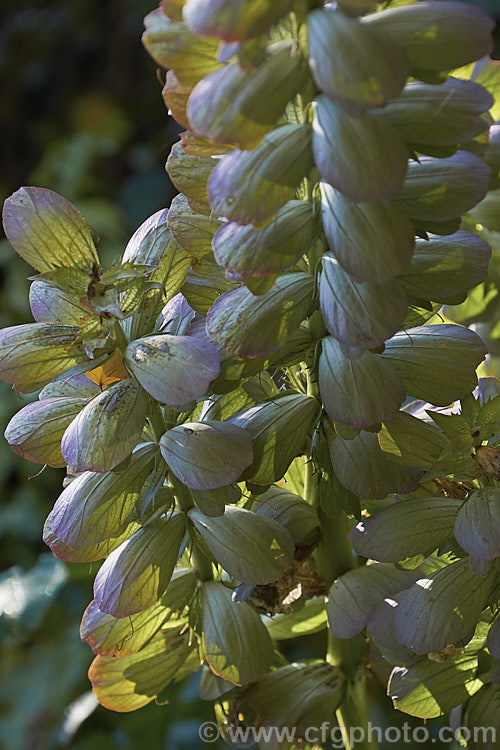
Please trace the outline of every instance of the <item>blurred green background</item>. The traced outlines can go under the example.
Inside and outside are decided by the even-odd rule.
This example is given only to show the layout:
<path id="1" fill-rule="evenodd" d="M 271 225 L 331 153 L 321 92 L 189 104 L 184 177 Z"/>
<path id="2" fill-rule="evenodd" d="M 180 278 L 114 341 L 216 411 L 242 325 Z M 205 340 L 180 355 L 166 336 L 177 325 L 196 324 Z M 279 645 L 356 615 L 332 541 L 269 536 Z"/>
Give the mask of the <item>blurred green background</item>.
<path id="1" fill-rule="evenodd" d="M 118 259 L 131 233 L 148 215 L 169 204 L 175 192 L 163 167 L 178 132 L 178 127 L 166 114 L 155 64 L 141 48 L 142 18 L 155 6 L 151 0 L 47 0 L 43 2 L 2 0 L 3 21 L 0 33 L 0 66 L 5 103 L 0 109 L 1 154 L 0 195 L 2 201 L 22 184 L 49 187 L 73 201 L 100 237 L 99 251 L 105 266 Z M 95 706 L 85 674 L 92 658 L 91 650 L 78 639 L 80 616 L 92 596 L 93 571 L 86 565 L 66 565 L 53 557 L 41 540 L 42 525 L 59 492 L 64 471 L 48 469 L 35 478 L 40 467 L 21 460 L 0 439 L 0 566 L 0 750 L 52 750 L 59 747 L 82 750 L 194 750 L 203 747 L 227 747 L 221 743 L 203 744 L 197 739 L 200 722 L 213 719 L 211 705 L 199 701 L 197 677 L 171 689 L 167 706 L 152 705 L 133 714 L 119 715 Z M 0 328 L 30 321 L 28 294 L 30 269 L 3 239 L 0 243 Z M 19 397 L 5 384 L 0 384 L 0 430 L 28 399 Z M 323 648 L 323 634 L 297 643 L 295 655 L 313 655 Z M 377 724 L 394 723 L 389 703 L 379 696 L 373 719 Z M 500 0 L 477 0 L 473 3 L 500 17 Z"/>

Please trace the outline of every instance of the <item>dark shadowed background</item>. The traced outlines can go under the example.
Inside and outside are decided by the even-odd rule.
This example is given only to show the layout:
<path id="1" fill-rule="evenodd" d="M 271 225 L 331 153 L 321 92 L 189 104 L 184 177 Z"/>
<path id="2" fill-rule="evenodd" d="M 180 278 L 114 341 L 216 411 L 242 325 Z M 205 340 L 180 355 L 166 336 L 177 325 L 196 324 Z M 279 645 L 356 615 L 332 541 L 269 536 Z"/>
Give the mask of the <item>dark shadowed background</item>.
<path id="1" fill-rule="evenodd" d="M 131 233 L 148 215 L 169 204 L 175 192 L 163 168 L 168 154 L 179 128 L 166 114 L 155 64 L 141 47 L 142 19 L 155 6 L 154 0 L 31 0 L 3 0 L 0 36 L 0 90 L 5 98 L 0 109 L 0 197 L 2 201 L 22 184 L 49 187 L 73 201 L 100 237 L 99 251 L 105 266 L 118 259 Z M 163 708 L 152 705 L 133 714 L 119 715 L 94 706 L 86 673 L 92 657 L 90 649 L 79 641 L 78 630 L 81 613 L 92 597 L 89 565 L 67 565 L 55 559 L 41 541 L 42 524 L 60 491 L 63 470 L 48 469 L 35 478 L 40 467 L 17 458 L 1 438 L 0 443 L 0 593 L 0 750 L 52 750 L 59 747 L 77 750 L 191 750 L 203 747 L 197 738 L 199 723 L 213 718 L 211 706 L 198 700 L 196 678 L 170 689 L 170 703 Z M 3 239 L 0 243 L 0 328 L 30 321 L 27 295 L 31 270 Z M 28 398 L 18 398 L 8 385 L 0 384 L 0 432 Z M 290 656 L 316 656 L 324 646 L 323 634 L 299 642 Z M 380 724 L 396 723 L 388 705 L 377 694 L 373 721 Z M 500 17 L 500 0 L 475 0 L 471 3 Z M 496 57 L 500 57 L 500 40 L 497 34 Z M 211 748 L 227 747 L 216 742 Z"/>

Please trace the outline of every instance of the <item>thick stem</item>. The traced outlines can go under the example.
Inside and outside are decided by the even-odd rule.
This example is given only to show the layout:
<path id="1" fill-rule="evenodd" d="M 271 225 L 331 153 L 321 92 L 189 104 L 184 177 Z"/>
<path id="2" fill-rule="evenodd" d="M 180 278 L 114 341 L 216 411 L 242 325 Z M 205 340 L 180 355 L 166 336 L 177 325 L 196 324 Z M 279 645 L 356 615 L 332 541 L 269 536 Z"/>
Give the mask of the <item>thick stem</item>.
<path id="1" fill-rule="evenodd" d="M 326 661 L 342 670 L 347 680 L 345 696 L 336 713 L 337 720 L 344 733 L 345 750 L 377 750 L 377 742 L 369 735 L 369 718 L 366 693 L 366 675 L 365 664 L 367 644 L 362 634 L 350 639 L 338 639 L 329 630 Z M 324 536 L 319 549 L 320 555 L 318 562 L 323 576 L 328 585 L 341 575 L 356 567 L 356 561 L 348 537 L 349 525 L 345 511 L 339 511 L 333 518 L 325 515 L 320 508 L 319 512 Z"/>
<path id="2" fill-rule="evenodd" d="M 204 555 L 202 550 L 192 540 L 191 547 L 191 563 L 198 577 L 202 581 L 213 579 L 213 571 L 211 561 Z M 190 509 L 194 507 L 194 501 L 191 493 L 189 489 L 179 481 L 175 481 L 174 487 L 174 491 L 177 507 L 187 514 Z"/>
<path id="3" fill-rule="evenodd" d="M 159 441 L 166 429 L 165 422 L 160 407 L 156 401 L 151 401 L 149 413 L 148 418 L 156 441 Z"/>

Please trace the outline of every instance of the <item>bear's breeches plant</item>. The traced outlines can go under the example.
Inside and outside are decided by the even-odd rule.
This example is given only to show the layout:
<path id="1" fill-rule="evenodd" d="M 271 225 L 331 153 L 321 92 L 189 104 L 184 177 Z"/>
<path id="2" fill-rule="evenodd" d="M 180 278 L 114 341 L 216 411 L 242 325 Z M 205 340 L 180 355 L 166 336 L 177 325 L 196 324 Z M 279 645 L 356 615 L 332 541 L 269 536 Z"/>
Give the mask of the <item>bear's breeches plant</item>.
<path id="1" fill-rule="evenodd" d="M 133 711 L 160 697 L 165 687 L 201 669 L 200 697 L 212 702 L 224 738 L 235 727 L 295 727 L 300 739 L 308 726 L 367 726 L 366 676 L 383 681 L 396 709 L 427 720 L 461 707 L 461 725 L 500 727 L 500 447 L 500 389 L 493 378 L 476 378 L 487 349 L 475 331 L 443 317 L 443 305 L 456 305 L 486 279 L 491 250 L 473 217 L 476 204 L 498 199 L 500 156 L 492 144 L 500 79 L 499 64 L 491 60 L 493 20 L 473 7 L 459 2 L 347 0 L 166 0 L 145 19 L 144 46 L 162 70 L 166 107 L 184 129 L 165 166 L 179 193 L 169 208 L 153 214 L 132 236 L 118 265 L 102 269 L 93 232 L 73 205 L 50 190 L 24 186 L 4 202 L 4 229 L 13 249 L 38 272 L 32 279 L 29 302 L 34 321 L 0 331 L 0 377 L 22 394 L 39 394 L 12 418 L 4 434 L 12 449 L 32 462 L 67 469 L 63 489 L 46 521 L 42 537 L 57 557 L 70 562 L 103 561 L 95 575 L 94 598 L 83 615 L 81 637 L 97 654 L 88 674 L 99 702 L 113 711 Z M 280 651 L 280 641 L 329 628 L 324 657 L 289 664 Z M 297 739 L 260 748 L 304 747 Z M 355 748 L 376 748 L 368 739 Z"/>

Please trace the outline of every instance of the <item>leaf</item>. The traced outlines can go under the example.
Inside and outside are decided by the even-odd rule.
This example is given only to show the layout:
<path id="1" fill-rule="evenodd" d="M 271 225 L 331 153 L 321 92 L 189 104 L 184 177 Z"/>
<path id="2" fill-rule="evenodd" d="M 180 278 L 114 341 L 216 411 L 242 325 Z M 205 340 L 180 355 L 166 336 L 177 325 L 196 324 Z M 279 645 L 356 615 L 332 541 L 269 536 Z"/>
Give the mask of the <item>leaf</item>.
<path id="1" fill-rule="evenodd" d="M 165 68 L 172 68 L 180 82 L 186 85 L 193 85 L 198 81 L 218 68 L 220 64 L 217 59 L 218 40 L 214 40 L 206 37 L 194 35 L 185 24 L 170 20 L 159 7 L 144 18 L 145 31 L 142 37 L 142 41 L 147 51 L 159 65 Z"/>
<path id="2" fill-rule="evenodd" d="M 238 485 L 233 484 L 210 490 L 191 490 L 191 494 L 197 507 L 206 515 L 214 517 L 223 515 L 225 510 L 225 505 L 231 503 L 237 503 L 240 498 L 242 493 Z"/>
<path id="3" fill-rule="evenodd" d="M 212 257 L 212 241 L 215 233 L 223 224 L 214 217 L 203 214 L 198 214 L 191 209 L 184 195 L 180 194 L 174 198 L 168 213 L 168 226 L 173 235 L 185 252 L 192 256 L 193 268 L 197 267 L 197 261 L 205 256 Z"/>
<path id="4" fill-rule="evenodd" d="M 210 215 L 210 208 L 208 204 L 207 185 L 208 180 L 217 163 L 212 157 L 192 155 L 185 152 L 180 143 L 175 143 L 172 147 L 166 165 L 166 169 L 171 180 L 177 190 L 185 195 L 189 205 L 196 213 Z"/>
<path id="5" fill-rule="evenodd" d="M 348 199 L 354 201 L 372 201 L 392 196 L 403 186 L 407 169 L 409 154 L 403 139 L 394 128 L 369 112 L 360 116 L 352 117 L 325 95 L 320 95 L 316 103 L 313 126 L 312 147 L 315 162 L 324 180 L 339 191 Z"/>
<path id="6" fill-rule="evenodd" d="M 493 103 L 493 98 L 483 87 L 471 81 L 451 77 L 439 86 L 426 84 L 419 81 L 409 81 L 398 98 L 388 103 L 380 113 L 382 119 L 392 124 L 408 143 L 438 146 L 465 142 L 479 135 L 488 129 L 488 121 L 481 115 L 490 109 Z"/>
<path id="7" fill-rule="evenodd" d="M 207 138 L 215 143 L 230 144 L 245 148 L 256 146 L 275 125 L 283 113 L 287 104 L 305 84 L 306 70 L 302 58 L 289 42 L 281 42 L 267 47 L 265 58 L 258 66 L 243 70 L 237 62 L 229 63 L 203 79 L 195 86 L 189 98 L 187 112 L 191 128 L 197 135 Z"/>
<path id="8" fill-rule="evenodd" d="M 274 658 L 274 650 L 272 642 L 265 627 L 256 611 L 247 602 L 233 603 L 230 590 L 220 582 L 212 581 L 205 581 L 202 586 L 203 609 L 201 638 L 203 654 L 213 673 L 236 685 L 243 685 L 261 679 L 268 671 Z"/>
<path id="9" fill-rule="evenodd" d="M 207 315 L 207 333 L 212 340 L 230 353 L 242 358 L 260 357 L 277 351 L 282 347 L 290 333 L 312 312 L 314 304 L 313 295 L 313 277 L 307 273 L 294 273 L 279 277 L 271 290 L 260 297 L 254 296 L 248 289 L 241 287 L 226 293 L 217 299 Z"/>
<path id="10" fill-rule="evenodd" d="M 252 436 L 253 461 L 243 474 L 242 478 L 256 484 L 268 485 L 282 478 L 294 458 L 305 450 L 306 442 L 319 416 L 319 405 L 316 399 L 308 395 L 285 391 L 279 396 L 237 413 L 229 418 L 230 422 L 244 429 Z"/>
<path id="11" fill-rule="evenodd" d="M 92 562 L 100 560 L 106 557 L 114 550 L 118 547 L 140 528 L 139 523 L 135 520 L 130 521 L 126 528 L 119 537 L 112 538 L 104 540 L 95 544 L 79 548 L 74 550 L 56 537 L 52 530 L 52 521 L 50 513 L 45 522 L 43 530 L 43 541 L 51 550 L 56 557 L 67 562 Z"/>
<path id="12" fill-rule="evenodd" d="M 73 326 L 38 323 L 3 328 L 0 332 L 0 379 L 5 382 L 13 383 L 16 390 L 29 393 L 37 390 L 54 378 L 79 364 L 88 361 L 82 345 L 78 340 L 79 329 Z"/>
<path id="13" fill-rule="evenodd" d="M 57 468 L 65 466 L 65 461 L 61 452 L 61 439 L 66 429 L 87 402 L 86 399 L 51 398 L 32 402 L 20 410 L 9 422 L 4 434 L 5 438 L 14 452 L 26 459 L 37 463 L 50 465 Z"/>
<path id="14" fill-rule="evenodd" d="M 216 261 L 229 272 L 243 279 L 254 276 L 272 276 L 282 272 L 295 263 L 310 248 L 316 231 L 311 203 L 294 200 L 288 202 L 276 213 L 264 228 L 258 230 L 251 225 L 241 225 L 234 222 L 225 223 L 216 232 L 213 242 L 213 251 Z"/>
<path id="15" fill-rule="evenodd" d="M 197 581 L 194 570 L 176 567 L 165 593 L 158 602 L 147 609 L 126 618 L 115 618 L 99 611 L 94 600 L 85 610 L 80 629 L 81 640 L 90 645 L 95 654 L 102 656 L 118 657 L 122 658 L 139 652 L 151 639 L 173 616 L 175 612 L 183 609 L 193 596 Z M 176 595 L 180 588 L 181 598 Z M 173 627 L 179 627 L 174 622 Z"/>
<path id="16" fill-rule="evenodd" d="M 127 244 L 123 257 L 124 263 L 146 264 L 158 267 L 150 276 L 151 282 L 160 284 L 164 289 L 151 289 L 145 293 L 141 292 L 138 299 L 134 291 L 126 291 L 122 298 L 122 306 L 125 311 L 129 307 L 134 308 L 134 315 L 126 319 L 123 323 L 124 330 L 130 341 L 150 333 L 163 306 L 167 302 L 179 291 L 185 281 L 191 261 L 189 256 L 171 235 L 168 226 L 169 211 L 165 209 L 157 212 L 140 225 Z M 137 303 L 140 307 L 135 310 Z"/>
<path id="17" fill-rule="evenodd" d="M 210 383 L 220 373 L 219 354 L 216 348 L 208 341 L 193 337 L 164 334 L 145 337 L 129 343 L 125 351 L 125 362 L 145 390 L 157 401 L 174 405 L 182 405 L 205 395 Z"/>
<path id="18" fill-rule="evenodd" d="M 229 42 L 252 38 L 264 33 L 290 9 L 292 4 L 291 0 L 265 0 L 257 5 L 250 0 L 233 0 L 229 2 L 225 0 L 187 0 L 183 9 L 183 17 L 188 26 L 196 33 L 209 36 L 214 36 Z"/>
<path id="19" fill-rule="evenodd" d="M 160 449 L 163 457 L 171 470 L 185 486 L 197 490 L 210 490 L 225 486 L 237 481 L 244 470 L 252 461 L 252 440 L 250 435 L 242 429 L 228 422 L 209 421 L 190 422 L 174 427 L 163 434 L 160 441 Z"/>
<path id="20" fill-rule="evenodd" d="M 133 380 L 124 380 L 111 386 L 88 402 L 67 428 L 63 436 L 61 446 L 62 453 L 68 465 L 74 472 L 87 471 L 105 472 L 111 470 L 127 457 L 140 440 L 146 417 L 147 397 L 143 390 Z"/>
<path id="21" fill-rule="evenodd" d="M 484 686 L 472 696 L 467 705 L 464 720 L 465 725 L 472 734 L 471 740 L 467 743 L 471 750 L 495 750 L 496 741 L 500 728 L 500 691 L 499 687 L 491 684 Z"/>
<path id="22" fill-rule="evenodd" d="M 394 41 L 405 49 L 411 65 L 411 73 L 417 77 L 419 71 L 446 71 L 466 65 L 477 60 L 490 53 L 493 45 L 491 35 L 494 23 L 490 16 L 476 8 L 467 4 L 450 0 L 442 0 L 438 3 L 424 1 L 401 7 L 389 8 L 368 16 L 363 20 L 367 27 L 390 35 Z"/>
<path id="23" fill-rule="evenodd" d="M 320 392 L 325 410 L 330 418 L 338 422 L 360 428 L 367 427 L 374 423 L 389 420 L 394 417 L 405 398 L 405 390 L 402 382 L 396 372 L 378 355 L 365 351 L 359 356 L 350 357 L 342 345 L 332 335 L 323 338 L 318 373 Z"/>
<path id="24" fill-rule="evenodd" d="M 486 279 L 491 252 L 489 246 L 474 233 L 459 231 L 452 235 L 441 237 L 435 236 L 428 240 L 417 240 L 413 257 L 410 266 L 400 281 L 407 293 L 416 298 L 435 300 L 445 304 L 454 304 L 458 298 L 463 298 L 469 288 L 473 288 Z"/>
<path id="25" fill-rule="evenodd" d="M 355 282 L 342 268 L 330 252 L 323 256 L 323 266 L 320 278 L 320 307 L 328 331 L 337 339 L 347 345 L 364 349 L 377 347 L 397 331 L 404 319 L 408 305 L 405 293 L 396 279 L 380 284 Z"/>
<path id="26" fill-rule="evenodd" d="M 67 325 L 78 326 L 84 317 L 88 316 L 88 312 L 82 308 L 77 297 L 43 280 L 38 280 L 36 276 L 30 287 L 29 296 L 29 300 L 31 312 L 35 321 L 39 323 L 61 323 Z"/>
<path id="27" fill-rule="evenodd" d="M 197 509 L 190 510 L 188 516 L 217 561 L 232 578 L 244 583 L 257 584 L 271 583 L 280 578 L 293 563 L 294 546 L 290 534 L 277 522 L 238 507 L 227 506 L 223 516 L 208 518 Z"/>
<path id="28" fill-rule="evenodd" d="M 39 392 L 39 400 L 58 398 L 68 398 L 73 399 L 75 398 L 88 400 L 96 395 L 100 392 L 100 388 L 87 377 L 86 374 L 80 373 L 76 375 L 64 376 L 60 376 L 49 383 Z"/>
<path id="29" fill-rule="evenodd" d="M 76 209 L 67 199 L 48 189 L 33 187 L 22 187 L 5 201 L 3 211 L 3 224 L 5 233 L 10 243 L 22 258 L 40 272 L 49 271 L 62 266 L 89 271 L 94 264 L 100 265 L 93 242 L 90 228 Z"/>
<path id="30" fill-rule="evenodd" d="M 409 395 L 439 406 L 445 406 L 471 392 L 477 384 L 475 370 L 483 359 L 486 352 L 482 341 L 475 333 L 464 327 L 447 324 L 421 326 L 399 332 L 386 342 L 384 351 L 381 356 L 390 359 L 394 364 L 407 389 Z"/>
<path id="31" fill-rule="evenodd" d="M 461 505 L 461 500 L 440 497 L 428 498 L 417 497 L 404 500 L 391 505 L 360 521 L 350 534 L 349 538 L 356 552 L 364 557 L 384 562 L 398 562 L 410 557 L 421 555 L 425 557 L 441 547 L 446 541 L 453 537 L 453 532 L 456 515 Z"/>
<path id="32" fill-rule="evenodd" d="M 272 486 L 253 503 L 252 510 L 258 514 L 272 519 L 281 524 L 290 534 L 294 542 L 299 547 L 303 541 L 317 536 L 320 523 L 316 509 L 301 497 L 282 487 Z"/>
<path id="33" fill-rule="evenodd" d="M 319 88 L 332 99 L 339 101 L 346 111 L 352 114 L 358 114 L 365 108 L 382 106 L 388 100 L 396 98 L 403 88 L 408 74 L 408 64 L 404 48 L 395 43 L 389 43 L 386 37 L 375 29 L 350 18 L 336 10 L 323 8 L 314 11 L 308 15 L 309 62 L 314 79 Z"/>
<path id="34" fill-rule="evenodd" d="M 326 606 L 330 630 L 336 638 L 345 639 L 355 637 L 366 625 L 371 613 L 385 597 L 394 594 L 411 585 L 412 579 L 411 574 L 398 570 L 392 565 L 381 563 L 376 563 L 351 570 L 335 580 L 330 589 Z"/>
<path id="35" fill-rule="evenodd" d="M 256 223 L 268 218 L 294 196 L 296 187 L 313 166 L 311 148 L 311 130 L 307 124 L 288 124 L 277 128 L 266 135 L 258 147 L 250 151 L 233 150 L 218 161 L 208 180 L 207 190 L 211 208 L 216 216 L 224 216 L 241 224 Z"/>
<path id="36" fill-rule="evenodd" d="M 191 86 L 181 83 L 172 69 L 167 71 L 165 78 L 165 84 L 162 90 L 162 97 L 169 113 L 179 124 L 185 128 L 189 128 L 190 124 L 187 115 L 187 101 L 192 90 Z"/>
<path id="37" fill-rule="evenodd" d="M 455 522 L 455 536 L 457 541 L 463 549 L 471 555 L 482 560 L 492 560 L 500 556 L 500 490 L 492 487 L 479 489 L 472 492 L 459 511 Z"/>
<path id="38" fill-rule="evenodd" d="M 413 225 L 396 207 L 391 201 L 354 202 L 349 200 L 323 180 L 320 184 L 322 200 L 322 214 L 323 226 L 331 252 L 345 271 L 356 281 L 382 283 L 388 281 L 398 275 L 406 272 L 410 263 L 415 242 Z"/>
<path id="39" fill-rule="evenodd" d="M 329 442 L 330 455 L 333 469 L 341 483 L 354 494 L 371 499 L 384 498 L 388 493 L 403 492 L 410 492 L 417 489 L 420 472 L 392 461 L 388 457 L 380 448 L 376 434 L 363 431 L 352 440 L 347 440 L 339 436 Z"/>
<path id="40" fill-rule="evenodd" d="M 423 653 L 439 651 L 449 644 L 454 644 L 470 635 L 481 612 L 484 608 L 493 583 L 492 574 L 481 576 L 475 575 L 470 571 L 467 558 L 450 564 L 427 577 L 419 579 L 400 600 L 394 615 L 394 630 L 399 641 L 417 653 Z"/>
<path id="41" fill-rule="evenodd" d="M 185 518 L 183 513 L 176 512 L 169 515 L 164 515 L 145 525 L 124 542 L 109 555 L 99 570 L 94 582 L 94 595 L 96 604 L 100 611 L 118 618 L 125 617 L 144 610 L 156 603 L 165 592 L 178 558 L 179 551 L 185 532 Z"/>
<path id="42" fill-rule="evenodd" d="M 448 658 L 444 663 L 434 662 L 424 658 L 408 668 L 404 667 L 394 667 L 389 680 L 388 693 L 396 708 L 410 715 L 425 719 L 439 717 L 466 700 L 481 688 L 482 682 L 476 675 L 478 667 L 478 655 L 465 653 L 452 658 Z"/>
<path id="43" fill-rule="evenodd" d="M 99 473 L 86 471 L 73 479 L 64 489 L 57 500 L 51 512 L 52 531 L 62 542 L 75 549 L 92 545 L 109 538 L 118 537 L 126 527 L 143 488 L 143 484 L 158 458 L 156 443 L 145 443 L 133 452 L 130 461 L 122 471 Z"/>
<path id="44" fill-rule="evenodd" d="M 452 157 L 439 159 L 421 155 L 418 162 L 410 162 L 406 179 L 402 190 L 393 199 L 396 207 L 413 220 L 436 222 L 459 217 L 477 204 L 486 195 L 491 169 L 477 156 L 469 152 L 459 150 Z M 435 232 L 430 225 L 428 231 Z M 450 234 L 448 230 L 443 234 Z"/>
<path id="45" fill-rule="evenodd" d="M 487 646 L 489 651 L 493 658 L 500 659 L 500 619 L 498 616 L 493 623 L 488 633 L 487 642 Z"/>
<path id="46" fill-rule="evenodd" d="M 391 459 L 409 466 L 425 469 L 430 468 L 448 446 L 449 442 L 445 435 L 433 426 L 405 412 L 400 411 L 392 420 L 384 423 L 378 435 L 379 443 L 383 451 L 388 454 Z"/>
<path id="47" fill-rule="evenodd" d="M 304 602 L 302 607 L 298 608 L 289 614 L 279 614 L 264 621 L 271 638 L 278 641 L 290 639 L 312 634 L 323 631 L 327 626 L 327 616 L 324 597 L 315 597 Z"/>
<path id="48" fill-rule="evenodd" d="M 99 656 L 94 659 L 88 673 L 96 698 L 105 708 L 122 713 L 136 710 L 150 703 L 178 674 L 179 670 L 190 654 L 189 638 L 187 633 L 182 635 L 174 630 L 156 635 L 151 642 L 140 651 L 132 655 L 119 658 L 107 656 Z"/>
<path id="49" fill-rule="evenodd" d="M 256 720 L 257 726 L 270 728 L 295 727 L 298 734 L 305 732 L 308 726 L 319 726 L 326 717 L 332 717 L 336 709 L 341 702 L 345 691 L 345 677 L 340 669 L 323 661 L 309 664 L 291 664 L 271 671 L 261 680 L 245 692 L 245 699 L 257 714 Z"/>

